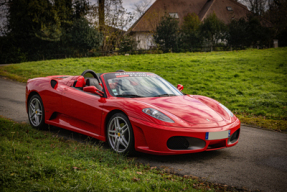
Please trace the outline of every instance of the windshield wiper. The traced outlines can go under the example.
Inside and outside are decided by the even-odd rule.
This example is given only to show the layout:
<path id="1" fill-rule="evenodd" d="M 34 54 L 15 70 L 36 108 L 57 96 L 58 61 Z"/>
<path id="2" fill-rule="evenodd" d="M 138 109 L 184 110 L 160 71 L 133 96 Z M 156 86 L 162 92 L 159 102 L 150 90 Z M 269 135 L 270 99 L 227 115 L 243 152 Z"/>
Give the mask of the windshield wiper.
<path id="1" fill-rule="evenodd" d="M 173 96 L 177 96 L 174 94 L 160 94 L 162 95 L 157 95 L 154 97 L 162 97 Z"/>
<path id="2" fill-rule="evenodd" d="M 126 97 L 135 98 L 142 97 L 144 96 L 130 94 L 128 95 L 117 95 L 117 97 Z"/>

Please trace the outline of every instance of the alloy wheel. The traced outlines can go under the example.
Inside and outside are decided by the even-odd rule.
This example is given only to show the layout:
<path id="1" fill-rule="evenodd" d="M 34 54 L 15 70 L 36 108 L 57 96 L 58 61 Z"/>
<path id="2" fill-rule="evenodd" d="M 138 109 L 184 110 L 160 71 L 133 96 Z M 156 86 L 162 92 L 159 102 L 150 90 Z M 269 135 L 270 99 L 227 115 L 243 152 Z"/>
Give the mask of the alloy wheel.
<path id="1" fill-rule="evenodd" d="M 125 119 L 119 116 L 115 116 L 110 122 L 108 128 L 108 138 L 110 145 L 115 152 L 121 153 L 125 152 L 129 147 L 131 140 L 131 133 L 129 125 Z"/>
<path id="2" fill-rule="evenodd" d="M 39 99 L 35 97 L 36 98 L 33 98 L 29 104 L 29 119 L 31 123 L 33 126 L 38 127 L 41 123 L 43 117 L 42 112 L 43 108 L 41 103 Z"/>

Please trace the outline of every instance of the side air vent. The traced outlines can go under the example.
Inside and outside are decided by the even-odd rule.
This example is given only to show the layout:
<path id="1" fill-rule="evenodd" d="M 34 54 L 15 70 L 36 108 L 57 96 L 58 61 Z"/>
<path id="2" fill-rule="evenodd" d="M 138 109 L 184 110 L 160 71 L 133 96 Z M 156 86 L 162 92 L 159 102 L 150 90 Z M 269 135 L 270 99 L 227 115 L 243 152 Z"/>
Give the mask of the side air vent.
<path id="1" fill-rule="evenodd" d="M 56 88 L 54 87 L 56 86 L 58 82 L 55 80 L 51 80 L 51 84 L 52 88 Z"/>
<path id="2" fill-rule="evenodd" d="M 58 114 L 59 113 L 55 112 L 50 116 L 49 120 L 52 120 L 57 118 Z"/>
<path id="3" fill-rule="evenodd" d="M 238 140 L 240 132 L 240 129 L 239 129 L 233 133 L 229 139 L 228 143 L 230 144 L 234 143 Z"/>

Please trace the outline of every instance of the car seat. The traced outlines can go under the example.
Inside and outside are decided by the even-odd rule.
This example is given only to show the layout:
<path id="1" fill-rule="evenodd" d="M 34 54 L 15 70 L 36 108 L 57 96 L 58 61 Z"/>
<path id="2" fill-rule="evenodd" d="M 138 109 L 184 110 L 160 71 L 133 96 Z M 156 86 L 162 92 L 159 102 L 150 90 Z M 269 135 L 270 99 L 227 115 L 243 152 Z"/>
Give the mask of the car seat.
<path id="1" fill-rule="evenodd" d="M 95 78 L 87 78 L 86 81 L 86 86 L 94 86 L 100 90 L 102 91 L 103 88 L 102 87 L 99 83 L 99 81 Z"/>

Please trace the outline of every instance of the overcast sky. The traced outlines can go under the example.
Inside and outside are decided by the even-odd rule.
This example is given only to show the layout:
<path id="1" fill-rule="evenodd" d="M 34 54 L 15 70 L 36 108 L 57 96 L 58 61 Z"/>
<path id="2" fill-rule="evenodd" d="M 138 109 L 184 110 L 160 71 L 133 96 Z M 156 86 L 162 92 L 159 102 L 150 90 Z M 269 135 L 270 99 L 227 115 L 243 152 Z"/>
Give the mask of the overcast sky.
<path id="1" fill-rule="evenodd" d="M 126 10 L 127 9 L 128 12 L 132 12 L 134 10 L 132 8 L 134 4 L 139 2 L 142 0 L 122 0 L 123 2 L 123 6 Z M 95 2 L 99 1 L 97 0 L 90 0 L 92 3 Z M 152 4 L 154 1 L 156 0 L 152 0 Z"/>
<path id="2" fill-rule="evenodd" d="M 132 11 L 132 8 L 133 4 L 140 2 L 142 0 L 123 0 L 123 7 L 127 9 L 128 11 Z M 154 1 L 156 0 L 152 0 L 152 4 Z"/>

